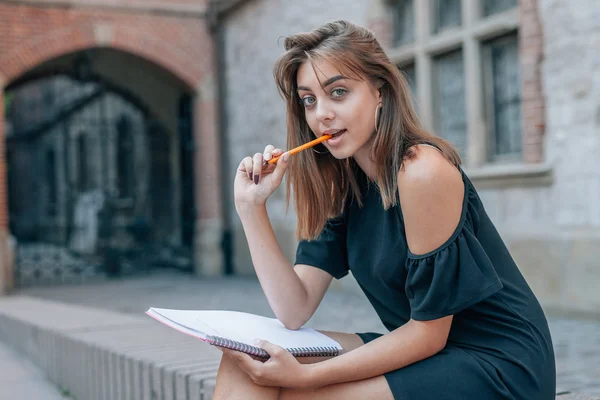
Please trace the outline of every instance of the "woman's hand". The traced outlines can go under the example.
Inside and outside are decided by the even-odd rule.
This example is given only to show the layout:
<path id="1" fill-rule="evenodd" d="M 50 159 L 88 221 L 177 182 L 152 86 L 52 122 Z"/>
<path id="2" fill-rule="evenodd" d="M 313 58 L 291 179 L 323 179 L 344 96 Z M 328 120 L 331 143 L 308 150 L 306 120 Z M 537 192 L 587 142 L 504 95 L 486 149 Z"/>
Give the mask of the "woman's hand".
<path id="1" fill-rule="evenodd" d="M 245 353 L 222 348 L 218 348 L 223 352 L 223 357 L 230 357 L 235 360 L 240 368 L 247 373 L 254 383 L 261 386 L 272 386 L 288 388 L 305 389 L 311 387 L 310 376 L 309 377 L 310 365 L 300 364 L 293 355 L 283 348 L 266 341 L 259 341 L 256 346 L 261 348 L 270 354 L 270 358 L 265 362 L 257 360 Z"/>
<path id="2" fill-rule="evenodd" d="M 263 154 L 257 153 L 252 157 L 247 157 L 242 160 L 237 169 L 234 185 L 234 195 L 236 210 L 243 206 L 249 206 L 264 205 L 269 197 L 277 188 L 281 184 L 286 168 L 287 170 L 289 154 L 284 154 L 282 149 L 275 149 L 273 145 L 267 145 Z M 263 162 L 282 154 L 275 166 L 271 165 L 263 166 Z"/>

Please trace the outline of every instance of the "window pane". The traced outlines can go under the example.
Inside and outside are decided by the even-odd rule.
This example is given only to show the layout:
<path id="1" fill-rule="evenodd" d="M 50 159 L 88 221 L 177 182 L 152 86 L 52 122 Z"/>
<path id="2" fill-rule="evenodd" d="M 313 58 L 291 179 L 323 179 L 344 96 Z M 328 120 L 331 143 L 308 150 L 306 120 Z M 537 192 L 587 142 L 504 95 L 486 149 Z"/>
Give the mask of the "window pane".
<path id="1" fill-rule="evenodd" d="M 394 19 L 393 25 L 394 41 L 394 45 L 399 45 L 414 42 L 414 15 L 413 0 L 396 0 L 393 5 Z"/>
<path id="2" fill-rule="evenodd" d="M 416 75 L 415 63 L 411 64 L 400 67 L 400 70 L 403 72 L 404 76 L 408 83 L 410 87 L 414 106 L 417 107 L 416 99 L 417 99 Z"/>
<path id="3" fill-rule="evenodd" d="M 493 157 L 497 158 L 508 155 L 517 155 L 521 153 L 522 147 L 521 112 L 521 98 L 518 53 L 518 45 L 516 35 L 511 37 L 498 39 L 487 43 L 488 51 L 490 59 L 492 79 L 492 98 L 487 100 L 493 104 Z"/>
<path id="4" fill-rule="evenodd" d="M 517 0 L 482 0 L 482 8 L 484 16 L 488 16 L 492 14 L 504 11 L 517 5 Z"/>
<path id="5" fill-rule="evenodd" d="M 465 90 L 462 51 L 458 50 L 436 58 L 435 63 L 435 91 L 436 95 L 435 114 L 436 129 L 439 136 L 443 137 L 454 145 L 460 153 L 461 157 L 465 157 L 467 145 L 466 134 Z"/>
<path id="6" fill-rule="evenodd" d="M 435 33 L 447 28 L 461 25 L 461 0 L 434 0 L 433 7 L 435 21 L 434 25 Z"/>

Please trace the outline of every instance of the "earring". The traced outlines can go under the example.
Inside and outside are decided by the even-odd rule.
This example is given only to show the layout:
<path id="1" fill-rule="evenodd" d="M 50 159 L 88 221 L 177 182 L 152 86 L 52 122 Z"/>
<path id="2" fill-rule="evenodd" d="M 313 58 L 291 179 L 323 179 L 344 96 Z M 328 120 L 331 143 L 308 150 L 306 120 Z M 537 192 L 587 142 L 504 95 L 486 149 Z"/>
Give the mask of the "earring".
<path id="1" fill-rule="evenodd" d="M 312 147 L 312 149 L 315 153 L 320 154 L 324 154 L 329 153 L 328 151 L 322 152 L 316 150 L 315 148 L 317 146 Z"/>
<path id="2" fill-rule="evenodd" d="M 380 111 L 382 107 L 382 103 L 380 101 L 377 106 L 375 112 L 375 132 L 378 133 L 379 121 L 379 119 L 381 115 Z"/>

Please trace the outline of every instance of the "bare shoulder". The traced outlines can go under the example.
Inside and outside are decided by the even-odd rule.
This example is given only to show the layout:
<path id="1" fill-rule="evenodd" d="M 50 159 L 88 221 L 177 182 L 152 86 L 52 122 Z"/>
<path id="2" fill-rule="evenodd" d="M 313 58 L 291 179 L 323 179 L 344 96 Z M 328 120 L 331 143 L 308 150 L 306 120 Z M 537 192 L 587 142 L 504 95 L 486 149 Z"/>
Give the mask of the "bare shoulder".
<path id="1" fill-rule="evenodd" d="M 457 187 L 462 188 L 463 183 L 461 174 L 457 167 L 450 163 L 441 152 L 434 148 L 423 146 L 419 146 L 415 151 L 415 157 L 405 161 L 398 175 L 398 186 L 410 189 L 423 190 L 427 189 L 432 190 L 439 190 L 440 188 Z"/>
<path id="2" fill-rule="evenodd" d="M 420 145 L 415 151 L 415 156 L 404 163 L 398 174 L 398 187 L 402 212 L 404 217 L 407 239 L 410 250 L 416 254 L 422 254 L 433 250 L 444 243 L 452 234 L 460 220 L 464 194 L 464 185 L 460 171 L 436 149 Z"/>

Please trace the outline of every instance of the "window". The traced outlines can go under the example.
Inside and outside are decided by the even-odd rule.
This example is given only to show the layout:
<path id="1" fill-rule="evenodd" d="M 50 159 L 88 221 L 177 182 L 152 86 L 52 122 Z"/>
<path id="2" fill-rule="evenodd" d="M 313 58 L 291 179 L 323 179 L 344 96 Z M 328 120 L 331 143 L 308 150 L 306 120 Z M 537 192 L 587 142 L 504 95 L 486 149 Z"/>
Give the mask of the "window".
<path id="1" fill-rule="evenodd" d="M 466 129 L 465 93 L 463 59 L 462 56 L 462 51 L 458 50 L 435 58 L 434 77 L 434 88 L 436 101 L 434 106 L 436 131 L 439 135 L 452 143 L 459 151 L 464 158 L 467 146 Z"/>
<path id="2" fill-rule="evenodd" d="M 459 26 L 461 25 L 461 0 L 433 0 L 434 32 L 436 33 L 448 28 Z"/>
<path id="3" fill-rule="evenodd" d="M 393 4 L 393 14 L 394 18 L 393 25 L 393 39 L 396 46 L 413 42 L 415 37 L 414 16 L 413 0 L 396 0 Z"/>
<path id="4" fill-rule="evenodd" d="M 522 66 L 519 59 L 519 15 L 514 12 L 503 12 L 519 6 L 517 0 L 474 0 L 470 1 L 452 0 L 413 0 L 411 12 L 415 22 L 411 29 L 419 40 L 414 40 L 411 46 L 398 45 L 389 53 L 409 83 L 423 125 L 433 133 L 444 138 L 454 145 L 460 154 L 466 168 L 475 169 L 489 163 L 506 163 L 525 162 L 528 152 L 523 151 L 528 120 L 523 120 L 520 75 Z M 388 0 L 395 9 L 389 11 L 389 17 L 400 27 L 401 16 L 410 15 L 401 5 L 408 6 L 405 2 Z M 481 13 L 466 7 L 479 4 Z M 419 74 L 417 89 L 416 70 Z M 493 22 L 488 16 L 493 15 Z"/>
<path id="5" fill-rule="evenodd" d="M 484 55 L 486 94 L 488 129 L 491 133 L 488 148 L 491 160 L 514 159 L 520 158 L 522 147 L 521 114 L 521 101 L 520 80 L 518 56 L 518 44 L 516 34 L 490 41 L 484 44 Z"/>
<path id="6" fill-rule="evenodd" d="M 121 116 L 117 122 L 117 164 L 118 192 L 120 198 L 130 198 L 133 194 L 133 148 L 131 124 L 130 120 L 126 116 Z"/>
<path id="7" fill-rule="evenodd" d="M 56 168 L 56 160 L 55 151 L 51 148 L 46 150 L 45 157 L 45 168 L 47 191 L 47 200 L 46 204 L 47 210 L 47 215 L 52 216 L 56 216 L 58 209 L 57 189 Z"/>
<path id="8" fill-rule="evenodd" d="M 414 62 L 413 64 L 409 64 L 400 68 L 409 84 L 414 95 L 415 92 L 416 94 L 416 72 Z"/>
<path id="9" fill-rule="evenodd" d="M 402 72 L 410 87 L 412 94 L 413 103 L 417 109 L 417 96 L 416 77 L 416 73 L 415 64 L 413 63 L 403 66 L 398 67 Z"/>
<path id="10" fill-rule="evenodd" d="M 482 0 L 482 12 L 484 16 L 487 16 L 504 11 L 517 6 L 517 0 Z"/>

